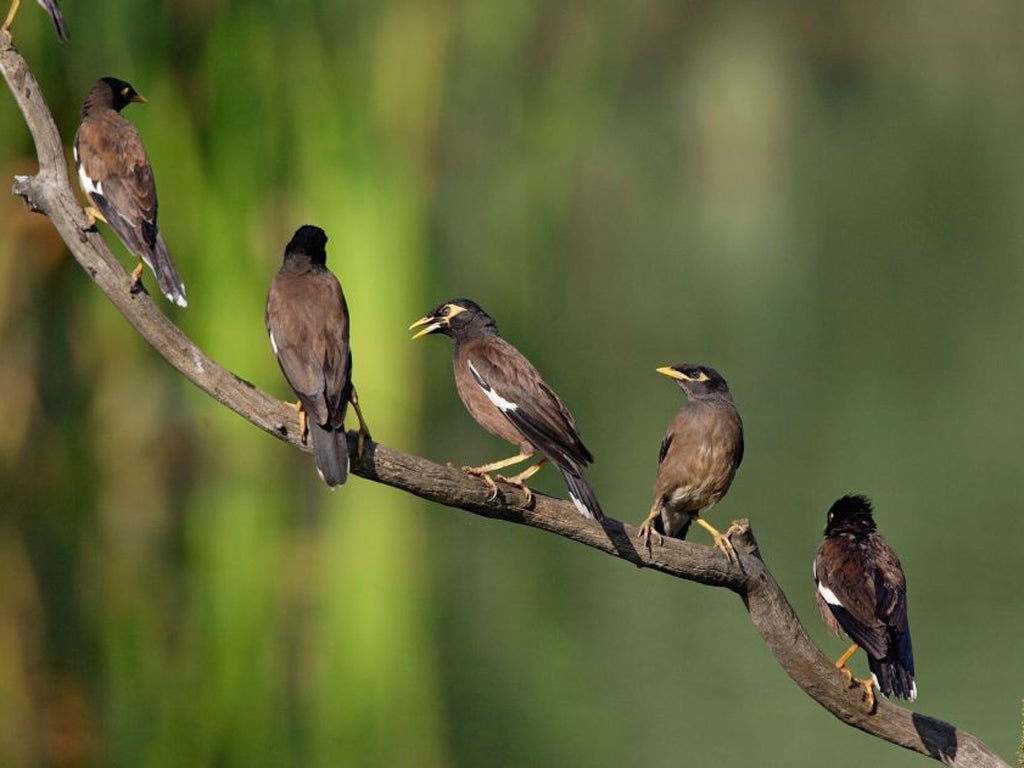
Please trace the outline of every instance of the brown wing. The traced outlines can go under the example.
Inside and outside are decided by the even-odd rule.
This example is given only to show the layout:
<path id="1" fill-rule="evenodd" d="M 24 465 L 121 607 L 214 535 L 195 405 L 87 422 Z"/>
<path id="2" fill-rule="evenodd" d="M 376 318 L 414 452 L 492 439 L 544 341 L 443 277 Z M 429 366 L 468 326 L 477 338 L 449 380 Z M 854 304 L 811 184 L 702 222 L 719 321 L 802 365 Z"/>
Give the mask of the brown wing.
<path id="1" fill-rule="evenodd" d="M 886 625 L 877 614 L 879 592 L 876 569 L 865 557 L 865 549 L 856 542 L 845 537 L 825 539 L 819 547 L 814 566 L 818 604 L 824 618 L 826 609 L 834 618 L 825 622 L 834 630 L 836 623 L 858 645 L 874 658 L 883 658 L 887 655 L 888 643 Z"/>
<path id="2" fill-rule="evenodd" d="M 331 272 L 324 270 L 305 274 L 279 273 L 272 284 L 267 304 L 266 323 L 281 370 L 311 418 L 321 425 L 340 428 L 343 423 L 349 397 L 351 368 L 348 313 L 341 286 Z"/>
<path id="3" fill-rule="evenodd" d="M 83 189 L 103 215 L 125 245 L 138 256 L 148 255 L 155 246 L 158 232 L 157 221 L 157 194 L 152 169 L 140 137 L 134 126 L 113 110 L 101 110 L 83 120 L 75 139 L 75 154 Z"/>
<path id="4" fill-rule="evenodd" d="M 499 337 L 490 337 L 476 342 L 469 342 L 463 356 L 476 382 L 503 415 L 534 446 L 559 467 L 585 466 L 593 461 L 593 457 L 580 438 L 575 421 L 558 397 L 533 366 L 515 347 Z"/>

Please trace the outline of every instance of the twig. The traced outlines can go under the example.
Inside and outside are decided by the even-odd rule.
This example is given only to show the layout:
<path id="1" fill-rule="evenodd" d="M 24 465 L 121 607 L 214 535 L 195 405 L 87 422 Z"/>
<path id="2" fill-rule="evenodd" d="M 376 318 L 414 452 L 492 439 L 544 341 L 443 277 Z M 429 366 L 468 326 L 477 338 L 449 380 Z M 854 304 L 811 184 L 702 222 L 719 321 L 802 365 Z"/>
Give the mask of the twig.
<path id="1" fill-rule="evenodd" d="M 578 515 L 572 504 L 536 493 L 531 508 L 521 507 L 522 493 L 504 484 L 497 500 L 489 500 L 490 490 L 483 480 L 377 443 L 368 443 L 364 455 L 353 460 L 352 473 L 371 481 L 383 483 L 440 504 L 490 518 L 526 525 L 562 536 L 632 563 L 686 580 L 728 589 L 740 595 L 753 623 L 780 665 L 803 691 L 842 722 L 884 740 L 931 757 L 955 768 L 1010 767 L 976 738 L 942 721 L 927 717 L 880 699 L 874 714 L 865 711 L 859 686 L 853 688 L 812 642 L 782 590 L 760 556 L 752 530 L 746 520 L 738 521 L 743 530 L 733 538 L 740 560 L 735 566 L 713 548 L 670 539 L 649 550 L 639 545 L 636 528 L 609 518 L 603 527 Z M 6 35 L 0 35 L 0 68 L 34 138 L 41 169 L 35 177 L 17 177 L 12 191 L 32 209 L 49 217 L 79 264 L 138 333 L 181 374 L 217 401 L 265 432 L 308 452 L 299 438 L 296 411 L 212 361 L 162 313 L 145 292 L 132 293 L 132 280 L 95 231 L 87 230 L 88 222 L 70 186 L 61 139 L 40 90 L 27 65 Z M 355 456 L 355 436 L 350 434 L 350 452 Z"/>

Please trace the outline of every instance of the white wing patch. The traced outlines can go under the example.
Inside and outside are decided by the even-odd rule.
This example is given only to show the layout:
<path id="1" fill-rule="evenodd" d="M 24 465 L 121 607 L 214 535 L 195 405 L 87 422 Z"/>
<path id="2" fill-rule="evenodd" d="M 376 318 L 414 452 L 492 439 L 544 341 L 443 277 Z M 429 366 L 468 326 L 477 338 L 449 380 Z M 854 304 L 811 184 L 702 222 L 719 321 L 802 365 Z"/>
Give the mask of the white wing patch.
<path id="1" fill-rule="evenodd" d="M 480 388 L 491 402 L 502 412 L 506 413 L 518 410 L 518 405 L 501 397 L 483 378 L 470 360 L 468 363 L 469 369 Z"/>
<path id="2" fill-rule="evenodd" d="M 273 351 L 275 355 L 278 355 L 278 348 L 272 331 L 270 331 L 269 336 Z"/>
<path id="3" fill-rule="evenodd" d="M 842 603 L 832 591 L 822 583 L 820 581 L 817 586 L 819 593 L 828 604 L 834 606 L 842 607 Z"/>
<path id="4" fill-rule="evenodd" d="M 102 182 L 94 182 L 86 173 L 82 165 L 78 163 L 76 158 L 76 163 L 78 166 L 78 174 L 81 186 L 87 195 L 94 194 L 103 195 L 102 186 Z"/>
<path id="5" fill-rule="evenodd" d="M 593 514 L 589 508 L 584 504 L 582 500 L 578 498 L 570 491 L 570 498 L 582 516 L 591 520 L 595 519 Z"/>

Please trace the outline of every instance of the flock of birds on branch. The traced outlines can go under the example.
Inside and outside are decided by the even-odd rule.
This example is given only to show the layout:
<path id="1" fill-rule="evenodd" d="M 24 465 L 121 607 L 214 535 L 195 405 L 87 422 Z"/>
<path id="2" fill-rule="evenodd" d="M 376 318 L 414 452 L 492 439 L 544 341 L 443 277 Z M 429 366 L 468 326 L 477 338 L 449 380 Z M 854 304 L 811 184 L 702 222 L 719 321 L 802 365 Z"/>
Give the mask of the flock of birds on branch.
<path id="1" fill-rule="evenodd" d="M 528 506 L 533 495 L 525 482 L 548 462 L 560 472 L 574 506 L 586 519 L 604 521 L 604 512 L 583 471 L 594 459 L 581 438 L 574 417 L 532 364 L 513 345 L 500 336 L 495 322 L 476 302 L 461 298 L 445 301 L 409 328 L 421 328 L 412 338 L 441 333 L 454 341 L 453 365 L 456 390 L 469 413 L 484 429 L 518 447 L 516 456 L 463 470 L 484 480 L 497 498 L 497 480 L 520 489 Z M 282 266 L 270 285 L 265 320 L 271 345 L 286 380 L 297 395 L 302 437 L 310 436 L 317 470 L 331 489 L 345 483 L 350 467 L 344 420 L 350 402 L 359 419 L 358 451 L 370 437 L 353 384 L 348 310 L 340 283 L 326 265 L 326 234 L 318 226 L 301 225 L 285 248 Z M 874 710 L 876 687 L 883 695 L 915 700 L 916 692 L 904 573 L 896 554 L 876 532 L 870 501 L 859 495 L 846 495 L 834 503 L 828 513 L 824 537 L 813 562 L 817 601 L 823 619 L 832 632 L 844 631 L 854 642 L 835 664 L 851 685 L 861 685 L 869 712 Z M 706 529 L 731 563 L 739 560 L 729 539 L 735 528 L 721 533 L 701 516 L 725 496 L 743 457 L 743 425 L 725 378 L 709 366 L 684 363 L 656 369 L 676 381 L 688 399 L 670 423 L 661 445 L 653 505 L 638 534 L 647 547 L 664 536 L 684 539 L 692 522 Z M 139 261 L 133 273 L 132 291 L 141 290 L 143 264 L 148 265 L 166 299 L 185 308 L 185 289 L 157 225 L 157 195 L 152 168 L 138 132 L 120 113 L 129 103 L 146 101 L 128 82 L 105 76 L 86 94 L 73 150 L 81 188 L 92 205 L 87 210 L 91 224 L 104 220 Z M 867 653 L 871 678 L 855 679 L 846 664 L 859 646 Z M 69 37 L 56 0 L 37 0 L 50 14 L 61 41 Z M 490 475 L 495 471 L 531 460 L 539 453 L 541 459 L 514 476 Z M 20 2 L 15 0 L 0 31 L 7 34 Z"/>

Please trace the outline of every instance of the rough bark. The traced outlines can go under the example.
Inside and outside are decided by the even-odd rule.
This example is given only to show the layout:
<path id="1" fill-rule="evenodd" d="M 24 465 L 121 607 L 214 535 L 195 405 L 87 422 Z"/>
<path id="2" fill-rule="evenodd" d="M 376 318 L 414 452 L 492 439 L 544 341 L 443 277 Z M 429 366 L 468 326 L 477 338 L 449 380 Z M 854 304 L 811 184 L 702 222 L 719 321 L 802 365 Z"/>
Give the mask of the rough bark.
<path id="1" fill-rule="evenodd" d="M 530 507 L 522 506 L 522 492 L 504 484 L 497 498 L 491 501 L 489 487 L 477 477 L 377 443 L 368 443 L 362 457 L 357 457 L 354 434 L 349 435 L 353 474 L 371 481 L 382 483 L 448 507 L 548 531 L 643 567 L 704 585 L 727 588 L 740 596 L 754 625 L 781 667 L 806 694 L 845 724 L 957 768 L 1009 767 L 1004 761 L 973 736 L 943 721 L 916 713 L 880 698 L 875 712 L 866 712 L 859 686 L 851 688 L 829 659 L 815 646 L 780 587 L 761 558 L 748 520 L 737 521 L 743 531 L 732 538 L 740 560 L 735 566 L 714 548 L 671 539 L 647 549 L 638 543 L 637 528 L 609 518 L 602 526 L 579 516 L 572 504 L 536 493 Z M 139 334 L 180 373 L 215 400 L 259 428 L 304 451 L 311 449 L 300 440 L 296 411 L 211 360 L 165 316 L 145 292 L 132 293 L 133 280 L 90 224 L 71 187 L 61 138 L 35 78 L 7 35 L 0 34 L 0 68 L 34 138 L 41 170 L 34 176 L 16 177 L 12 192 L 23 199 L 31 210 L 47 215 L 82 268 Z"/>

